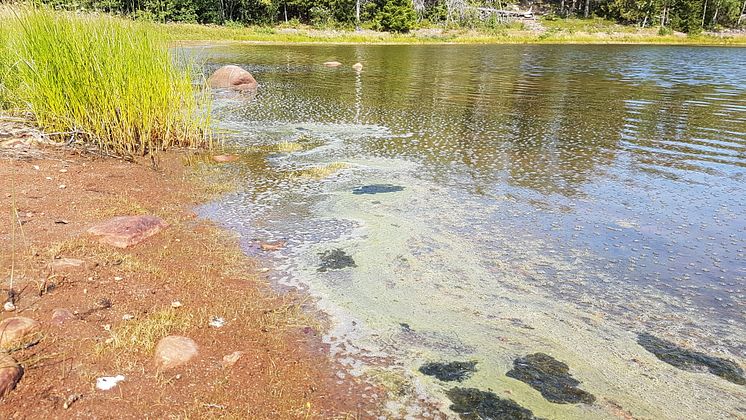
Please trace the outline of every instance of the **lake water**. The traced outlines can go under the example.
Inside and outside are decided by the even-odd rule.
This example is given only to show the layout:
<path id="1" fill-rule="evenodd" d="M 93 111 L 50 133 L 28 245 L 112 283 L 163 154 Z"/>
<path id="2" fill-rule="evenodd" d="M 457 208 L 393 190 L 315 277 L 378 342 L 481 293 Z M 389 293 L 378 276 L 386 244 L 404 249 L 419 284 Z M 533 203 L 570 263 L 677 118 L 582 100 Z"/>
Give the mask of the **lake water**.
<path id="1" fill-rule="evenodd" d="M 366 373 L 393 390 L 384 417 L 454 417 L 446 391 L 454 387 L 475 388 L 511 400 L 542 418 L 626 418 L 671 419 L 746 418 L 746 388 L 696 367 L 684 370 L 663 362 L 638 344 L 638 334 L 647 333 L 709 355 L 729 359 L 742 368 L 746 361 L 746 49 L 618 46 L 331 46 L 225 44 L 189 49 L 193 54 L 207 58 L 209 70 L 223 64 L 240 64 L 253 73 L 261 85 L 256 96 L 244 97 L 218 93 L 214 111 L 231 145 L 243 151 L 244 159 L 223 169 L 239 180 L 240 190 L 202 208 L 201 213 L 238 232 L 248 253 L 262 254 L 275 284 L 305 289 L 334 320 L 327 341 L 349 370 L 339 375 Z M 539 351 L 567 364 L 580 389 L 595 395 L 594 403 L 550 403 L 536 388 L 507 375 L 516 359 Z M 477 372 L 460 382 L 443 382 L 417 371 L 424 362 L 476 361 Z M 354 267 L 323 270 L 324 253 L 338 249 L 354 259 Z M 287 241 L 283 250 L 265 253 L 256 250 L 260 241 Z M 345 65 L 331 69 L 320 64 L 333 59 Z M 365 65 L 360 73 L 350 67 L 356 61 Z M 281 144 L 285 151 L 270 152 L 272 144 Z"/>

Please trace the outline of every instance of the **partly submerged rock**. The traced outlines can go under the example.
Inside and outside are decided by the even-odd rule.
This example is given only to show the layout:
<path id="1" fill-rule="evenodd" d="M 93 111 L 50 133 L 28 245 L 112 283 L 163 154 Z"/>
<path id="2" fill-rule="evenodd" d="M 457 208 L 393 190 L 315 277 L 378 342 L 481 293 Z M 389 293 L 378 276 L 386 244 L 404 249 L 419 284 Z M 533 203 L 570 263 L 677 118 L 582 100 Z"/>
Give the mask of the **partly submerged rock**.
<path id="1" fill-rule="evenodd" d="M 544 353 L 536 353 L 514 359 L 514 368 L 507 372 L 507 376 L 524 382 L 540 392 L 544 398 L 551 402 L 558 403 L 581 403 L 591 404 L 596 400 L 593 395 L 576 387 L 581 383 L 570 375 L 568 365 Z"/>
<path id="2" fill-rule="evenodd" d="M 353 258 L 340 249 L 335 249 L 333 250 L 329 250 L 319 254 L 321 259 L 321 264 L 318 269 L 319 272 L 325 272 L 331 270 L 338 270 L 350 267 L 356 267 L 356 264 Z"/>
<path id="3" fill-rule="evenodd" d="M 327 61 L 329 62 L 324 62 L 323 65 L 329 67 L 337 67 L 342 65 L 343 64 L 337 61 Z"/>
<path id="4" fill-rule="evenodd" d="M 169 225 L 159 217 L 148 215 L 141 215 L 139 216 L 122 216 L 111 219 L 88 229 L 89 234 L 99 237 L 100 242 L 119 248 L 124 248 L 135 245 L 156 234 Z"/>
<path id="5" fill-rule="evenodd" d="M 363 65 L 359 62 L 352 65 L 352 68 L 357 71 L 361 71 L 363 69 Z"/>
<path id="6" fill-rule="evenodd" d="M 463 362 L 455 361 L 450 363 L 430 362 L 420 366 L 419 371 L 424 374 L 429 376 L 433 376 L 442 381 L 456 381 L 460 382 L 470 377 L 473 373 L 477 371 L 475 361 Z"/>
<path id="7" fill-rule="evenodd" d="M 445 392 L 452 403 L 449 408 L 460 416 L 461 419 L 470 420 L 481 420 L 485 419 L 502 420 L 532 420 L 537 419 L 530 410 L 522 407 L 512 400 L 500 398 L 493 392 L 482 391 L 474 388 L 464 388 L 456 387 Z"/>
<path id="8" fill-rule="evenodd" d="M 214 155 L 212 158 L 214 162 L 221 163 L 225 163 L 232 162 L 238 160 L 238 156 L 234 155 Z"/>
<path id="9" fill-rule="evenodd" d="M 0 397 L 4 396 L 14 389 L 16 385 L 23 375 L 23 370 L 13 357 L 6 353 L 0 353 Z"/>
<path id="10" fill-rule="evenodd" d="M 198 346 L 193 340 L 187 337 L 179 336 L 168 336 L 161 339 L 156 346 L 154 360 L 157 367 L 164 370 L 175 368 L 184 365 L 194 358 L 198 353 Z"/>
<path id="11" fill-rule="evenodd" d="M 659 359 L 667 363 L 683 370 L 692 371 L 698 371 L 705 367 L 711 373 L 733 383 L 741 385 L 746 385 L 746 380 L 743 369 L 731 360 L 712 356 L 699 352 L 682 348 L 671 342 L 656 337 L 647 333 L 640 333 L 638 336 L 638 343 L 648 351 L 652 353 Z"/>
<path id="12" fill-rule="evenodd" d="M 227 88 L 240 91 L 254 90 L 258 87 L 258 83 L 250 73 L 241 67 L 234 65 L 226 65 L 215 71 L 208 79 L 208 85 L 212 88 Z"/>
<path id="13" fill-rule="evenodd" d="M 0 324 L 0 349 L 5 351 L 14 350 L 30 346 L 38 342 L 41 338 L 41 324 L 35 320 L 21 316 L 4 319 Z"/>
<path id="14" fill-rule="evenodd" d="M 356 195 L 369 194 L 389 193 L 402 191 L 405 187 L 388 184 L 373 184 L 359 187 L 354 189 L 352 193 Z"/>

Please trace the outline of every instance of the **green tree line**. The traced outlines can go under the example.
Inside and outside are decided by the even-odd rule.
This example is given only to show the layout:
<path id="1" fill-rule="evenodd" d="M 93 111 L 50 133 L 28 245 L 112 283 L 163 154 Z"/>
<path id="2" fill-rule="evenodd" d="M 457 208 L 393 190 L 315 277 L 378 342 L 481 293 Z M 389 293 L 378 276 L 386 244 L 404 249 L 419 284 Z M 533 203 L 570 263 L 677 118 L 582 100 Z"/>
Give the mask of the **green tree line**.
<path id="1" fill-rule="evenodd" d="M 405 32 L 418 26 L 476 27 L 501 25 L 507 22 L 499 13 L 484 12 L 486 9 L 503 10 L 517 6 L 503 0 L 40 0 L 57 8 L 72 10 L 96 10 L 161 22 L 183 22 L 209 24 L 273 25 L 285 22 L 326 27 L 352 28 L 360 27 L 397 32 Z M 746 22 L 746 0 L 545 0 L 533 3 L 534 9 L 558 19 L 573 17 L 600 17 L 621 23 L 643 27 L 660 27 L 662 32 L 675 31 L 694 33 L 704 30 L 742 27 Z M 530 4 L 522 4 L 520 9 L 527 10 Z"/>

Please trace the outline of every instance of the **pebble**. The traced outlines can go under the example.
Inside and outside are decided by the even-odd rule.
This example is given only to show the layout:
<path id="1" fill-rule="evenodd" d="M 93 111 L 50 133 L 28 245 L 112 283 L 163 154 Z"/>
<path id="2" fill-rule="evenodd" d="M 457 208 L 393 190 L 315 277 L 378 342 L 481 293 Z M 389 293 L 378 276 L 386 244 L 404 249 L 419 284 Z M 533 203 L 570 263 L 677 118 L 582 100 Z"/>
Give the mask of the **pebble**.
<path id="1" fill-rule="evenodd" d="M 156 346 L 154 360 L 155 364 L 158 368 L 166 370 L 178 367 L 187 363 L 195 357 L 198 353 L 198 346 L 193 340 L 187 337 L 179 336 L 167 336 L 160 340 Z"/>
<path id="2" fill-rule="evenodd" d="M 222 366 L 225 367 L 231 367 L 237 363 L 240 358 L 244 355 L 244 352 L 240 351 L 236 351 L 223 357 L 222 362 Z"/>
<path id="3" fill-rule="evenodd" d="M 3 305 L 4 310 L 8 312 L 12 312 L 15 311 L 16 308 L 14 304 L 13 303 L 8 301 Z"/>
<path id="4" fill-rule="evenodd" d="M 105 390 L 103 391 L 109 390 L 117 386 L 118 383 L 125 380 L 125 376 L 121 375 L 110 377 L 105 377 L 97 378 L 96 383 L 96 388 L 100 390 Z"/>
<path id="5" fill-rule="evenodd" d="M 64 271 L 70 269 L 80 268 L 85 266 L 85 261 L 79 259 L 71 258 L 61 258 L 53 260 L 50 264 L 50 268 L 54 271 Z"/>
<path id="6" fill-rule="evenodd" d="M 210 327 L 219 328 L 223 327 L 226 323 L 225 319 L 221 317 L 213 316 L 208 324 Z"/>
<path id="7" fill-rule="evenodd" d="M 174 308 L 178 308 L 184 305 L 179 301 L 174 301 L 171 303 L 171 307 Z"/>

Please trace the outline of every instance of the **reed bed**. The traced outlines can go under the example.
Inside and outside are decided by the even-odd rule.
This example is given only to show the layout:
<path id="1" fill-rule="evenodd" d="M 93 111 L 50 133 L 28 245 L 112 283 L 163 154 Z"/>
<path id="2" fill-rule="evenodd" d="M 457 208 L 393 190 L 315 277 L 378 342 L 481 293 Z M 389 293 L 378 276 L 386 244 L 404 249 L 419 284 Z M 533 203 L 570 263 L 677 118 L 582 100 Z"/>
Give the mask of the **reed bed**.
<path id="1" fill-rule="evenodd" d="M 104 150 L 118 154 L 146 154 L 172 147 L 202 147 L 211 145 L 209 113 L 210 98 L 202 77 L 196 85 L 193 67 L 174 56 L 157 25 L 130 21 L 101 14 L 76 14 L 51 11 L 44 8 L 13 7 L 0 10 L 0 70 L 11 82 L 0 91 L 0 105 L 31 112 L 40 126 L 49 131 L 69 133 L 96 144 Z"/>

